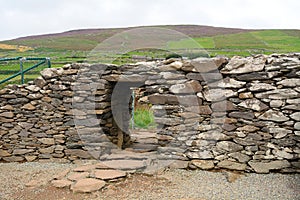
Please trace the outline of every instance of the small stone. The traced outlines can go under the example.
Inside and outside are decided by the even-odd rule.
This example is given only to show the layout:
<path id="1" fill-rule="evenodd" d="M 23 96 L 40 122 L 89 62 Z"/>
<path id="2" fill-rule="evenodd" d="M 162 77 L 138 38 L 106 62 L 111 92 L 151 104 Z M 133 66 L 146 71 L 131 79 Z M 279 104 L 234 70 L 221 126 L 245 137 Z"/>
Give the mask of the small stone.
<path id="1" fill-rule="evenodd" d="M 27 110 L 31 110 L 29 111 L 35 110 L 35 106 L 31 105 L 33 104 L 27 103 L 29 104 L 26 104 L 20 108 Z"/>
<path id="2" fill-rule="evenodd" d="M 269 132 L 273 134 L 275 139 L 279 139 L 284 137 L 288 134 L 291 134 L 292 132 L 293 131 L 284 128 L 274 127 L 270 127 L 269 130 Z"/>
<path id="3" fill-rule="evenodd" d="M 184 79 L 185 77 L 185 75 L 177 73 L 171 72 L 161 72 L 160 74 L 162 75 L 164 79 L 169 80 Z"/>
<path id="4" fill-rule="evenodd" d="M 237 118 L 238 119 L 242 118 L 243 119 L 254 119 L 255 116 L 254 115 L 252 112 L 231 112 L 230 114 L 229 112 L 229 117 Z"/>
<path id="5" fill-rule="evenodd" d="M 186 155 L 188 158 L 193 159 L 213 159 L 213 156 L 211 152 L 206 150 L 202 150 L 204 151 L 192 152 L 187 152 Z"/>
<path id="6" fill-rule="evenodd" d="M 193 80 L 188 82 L 187 82 L 183 84 L 180 84 L 172 85 L 169 90 L 171 90 L 169 91 L 175 94 L 187 94 L 196 93 L 202 91 L 202 87 L 198 81 Z"/>
<path id="7" fill-rule="evenodd" d="M 300 79 L 294 78 L 290 78 L 292 79 L 285 79 L 276 83 L 279 85 L 282 85 L 288 87 L 293 87 L 300 86 Z"/>
<path id="8" fill-rule="evenodd" d="M 0 113 L 0 117 L 11 118 L 15 117 L 14 116 L 14 113 L 12 112 L 2 112 L 4 113 Z"/>
<path id="9" fill-rule="evenodd" d="M 44 96 L 43 95 L 39 93 L 35 93 L 27 95 L 27 98 L 31 100 L 35 100 L 40 99 Z"/>
<path id="10" fill-rule="evenodd" d="M 28 102 L 30 101 L 26 98 L 13 98 L 15 99 L 11 99 L 7 102 L 10 104 L 23 104 Z"/>
<path id="11" fill-rule="evenodd" d="M 55 180 L 59 180 L 65 178 L 70 171 L 70 169 L 67 169 L 59 173 L 54 175 L 53 178 Z"/>
<path id="12" fill-rule="evenodd" d="M 249 156 L 239 152 L 233 152 L 235 153 L 230 153 L 229 156 L 233 158 L 242 163 L 244 163 L 248 162 L 251 158 Z"/>
<path id="13" fill-rule="evenodd" d="M 34 83 L 37 87 L 42 88 L 47 84 L 45 80 L 41 77 L 41 76 L 37 78 L 33 81 Z"/>
<path id="14" fill-rule="evenodd" d="M 97 191 L 104 187 L 106 183 L 105 182 L 105 181 L 100 180 L 92 178 L 86 178 L 78 181 L 73 185 L 71 186 L 71 190 L 76 193 L 77 192 L 83 193 L 87 193 Z"/>
<path id="15" fill-rule="evenodd" d="M 221 102 L 216 102 L 211 105 L 213 111 L 215 112 L 230 111 L 237 110 L 236 106 L 231 102 L 229 101 L 219 101 Z"/>
<path id="16" fill-rule="evenodd" d="M 225 99 L 230 97 L 237 96 L 238 94 L 238 93 L 232 90 L 228 89 L 211 89 L 207 90 L 204 90 L 203 94 L 205 99 L 208 101 L 218 101 L 225 100 Z"/>
<path id="17" fill-rule="evenodd" d="M 9 105 L 5 105 L 5 106 L 0 107 L 0 110 L 10 110 L 10 111 L 14 110 L 13 106 Z"/>
<path id="18" fill-rule="evenodd" d="M 245 164 L 243 164 L 235 162 L 228 160 L 224 160 L 220 162 L 217 165 L 217 167 L 222 168 L 233 170 L 245 171 L 244 170 L 246 169 L 247 165 Z"/>
<path id="19" fill-rule="evenodd" d="M 253 94 L 250 92 L 243 92 L 245 93 L 240 93 L 239 96 L 240 99 L 246 99 L 253 98 Z"/>
<path id="20" fill-rule="evenodd" d="M 8 152 L 8 151 L 0 149 L 0 157 L 7 157 L 12 155 Z"/>
<path id="21" fill-rule="evenodd" d="M 177 96 L 169 94 L 154 94 L 149 96 L 148 95 L 149 102 L 152 104 L 177 104 L 179 103 L 177 97 Z"/>
<path id="22" fill-rule="evenodd" d="M 255 126 L 249 125 L 245 125 L 245 126 L 237 128 L 238 131 L 249 132 L 255 132 L 259 130 L 261 128 L 259 128 Z"/>
<path id="23" fill-rule="evenodd" d="M 239 106 L 250 109 L 257 111 L 260 111 L 258 112 L 265 110 L 269 108 L 268 106 L 257 99 L 253 98 L 251 99 L 247 99 L 239 104 L 237 105 Z"/>
<path id="24" fill-rule="evenodd" d="M 265 83 L 261 83 L 257 82 L 259 83 L 251 83 L 249 89 L 249 90 L 253 92 L 253 91 L 257 92 L 260 91 L 275 90 L 276 88 L 275 86 Z"/>
<path id="25" fill-rule="evenodd" d="M 214 167 L 214 162 L 211 160 L 192 160 L 191 163 L 193 165 L 200 169 L 206 170 L 211 169 L 215 168 Z"/>
<path id="26" fill-rule="evenodd" d="M 243 150 L 243 146 L 242 146 L 230 141 L 220 141 L 222 142 L 218 142 L 216 145 L 217 148 L 223 150 L 227 151 L 228 152 L 235 152 Z"/>
<path id="27" fill-rule="evenodd" d="M 50 145 L 54 145 L 55 143 L 54 139 L 52 138 L 42 138 L 37 140 L 43 144 Z"/>
<path id="28" fill-rule="evenodd" d="M 293 159 L 294 157 L 294 155 L 283 150 L 280 150 L 276 149 L 272 151 L 273 154 L 278 157 L 288 159 Z"/>
<path id="29" fill-rule="evenodd" d="M 296 130 L 300 130 L 300 122 L 296 122 L 298 123 L 295 123 L 294 127 Z"/>
<path id="30" fill-rule="evenodd" d="M 21 155 L 33 152 L 35 151 L 32 149 L 16 149 L 13 151 L 13 155 Z"/>
<path id="31" fill-rule="evenodd" d="M 267 111 L 258 117 L 259 119 L 271 121 L 281 122 L 288 121 L 289 119 L 289 118 L 285 116 L 282 112 L 274 110 L 269 110 Z"/>
<path id="32" fill-rule="evenodd" d="M 191 106 L 186 108 L 186 111 L 192 112 L 202 115 L 208 115 L 212 114 L 212 111 L 208 105 L 204 105 L 206 106 Z"/>
<path id="33" fill-rule="evenodd" d="M 195 59 L 194 59 L 189 62 L 183 63 L 182 70 L 184 71 L 191 72 L 195 72 L 204 73 L 212 71 L 218 69 L 217 63 L 219 66 L 220 62 L 221 61 L 217 61 L 213 59 L 209 58 L 197 58 Z"/>
<path id="34" fill-rule="evenodd" d="M 213 130 L 211 131 L 203 132 L 198 135 L 198 139 L 209 140 L 219 141 L 222 140 L 226 140 L 230 139 L 230 137 L 222 133 L 218 130 Z"/>
<path id="35" fill-rule="evenodd" d="M 57 69 L 53 68 L 46 68 L 40 72 L 44 79 L 50 79 L 58 76 Z"/>
<path id="36" fill-rule="evenodd" d="M 27 162 L 31 162 L 37 159 L 37 156 L 35 156 L 27 155 L 29 156 L 25 155 L 25 158 Z"/>
<path id="37" fill-rule="evenodd" d="M 221 88 L 239 88 L 243 87 L 246 83 L 247 82 L 238 81 L 234 79 L 230 78 L 226 78 L 224 79 L 214 83 L 210 83 L 208 86 L 211 88 L 216 88 L 214 87 Z"/>
<path id="38" fill-rule="evenodd" d="M 54 148 L 52 145 L 51 147 L 45 148 L 39 148 L 39 152 L 43 154 L 50 154 L 54 152 Z"/>
<path id="39" fill-rule="evenodd" d="M 225 123 L 222 125 L 222 129 L 228 131 L 228 132 L 232 131 L 236 129 L 236 126 L 232 124 Z"/>
<path id="40" fill-rule="evenodd" d="M 94 173 L 95 178 L 98 178 L 104 180 L 109 180 L 114 179 L 121 178 L 126 176 L 126 172 L 118 170 L 95 170 Z"/>
<path id="41" fill-rule="evenodd" d="M 68 180 L 62 179 L 64 180 L 52 180 L 51 183 L 54 187 L 59 188 L 69 188 L 73 182 Z"/>
<path id="42" fill-rule="evenodd" d="M 30 85 L 24 88 L 26 88 L 26 89 L 32 92 L 37 92 L 41 90 L 41 88 L 36 86 L 37 85 Z"/>
<path id="43" fill-rule="evenodd" d="M 41 182 L 37 180 L 32 180 L 25 184 L 26 187 L 32 187 L 30 188 L 36 187 L 41 185 Z"/>
<path id="44" fill-rule="evenodd" d="M 300 112 L 297 112 L 292 114 L 291 113 L 290 117 L 295 120 L 298 121 L 300 121 Z"/>
<path id="45" fill-rule="evenodd" d="M 134 74 L 130 75 L 122 75 L 120 76 L 118 81 L 121 82 L 145 82 L 147 80 L 148 76 L 144 75 Z"/>
<path id="46" fill-rule="evenodd" d="M 270 107 L 274 108 L 278 108 L 282 106 L 284 103 L 282 100 L 271 100 L 270 103 Z"/>

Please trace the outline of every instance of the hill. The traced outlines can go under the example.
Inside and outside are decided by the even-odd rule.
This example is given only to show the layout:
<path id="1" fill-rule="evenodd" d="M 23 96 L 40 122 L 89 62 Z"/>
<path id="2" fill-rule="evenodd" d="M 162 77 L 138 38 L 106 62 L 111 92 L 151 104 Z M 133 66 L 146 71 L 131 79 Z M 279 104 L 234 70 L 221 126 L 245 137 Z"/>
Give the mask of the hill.
<path id="1" fill-rule="evenodd" d="M 159 27 L 171 29 L 181 32 L 191 37 L 195 40 L 212 56 L 221 54 L 229 56 L 234 55 L 246 55 L 262 53 L 266 54 L 275 53 L 300 52 L 300 30 L 261 30 L 229 28 L 194 25 L 166 25 L 164 26 L 151 26 L 154 27 Z M 105 39 L 117 33 L 137 27 L 132 27 L 128 28 L 91 29 L 73 30 L 60 33 L 30 36 L 0 42 L 0 57 L 23 56 L 47 56 L 52 58 L 54 64 L 61 64 L 69 62 L 74 62 L 83 61 L 87 54 L 98 44 Z M 190 41 L 185 40 L 170 42 L 169 46 L 176 49 L 189 48 Z M 126 58 L 132 58 L 132 55 L 145 55 L 156 56 L 156 53 L 142 52 L 132 52 L 128 55 L 124 55 L 124 61 L 127 62 Z M 9 45 L 28 47 L 28 51 L 24 52 L 18 51 L 18 48 L 12 49 L 1 49 L 1 46 L 6 46 Z"/>

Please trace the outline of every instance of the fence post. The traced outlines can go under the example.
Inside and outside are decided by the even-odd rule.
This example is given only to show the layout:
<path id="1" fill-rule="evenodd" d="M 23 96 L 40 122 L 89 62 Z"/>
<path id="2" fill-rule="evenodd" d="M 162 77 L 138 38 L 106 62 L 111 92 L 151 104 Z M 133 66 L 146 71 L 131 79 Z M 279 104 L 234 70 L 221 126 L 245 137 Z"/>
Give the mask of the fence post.
<path id="1" fill-rule="evenodd" d="M 46 59 L 48 67 L 49 68 L 51 68 L 51 64 L 50 59 L 48 56 Z"/>
<path id="2" fill-rule="evenodd" d="M 24 84 L 25 81 L 24 80 L 23 64 L 23 61 L 26 61 L 26 58 L 22 58 L 24 57 L 20 58 L 20 65 L 21 79 L 21 84 Z"/>

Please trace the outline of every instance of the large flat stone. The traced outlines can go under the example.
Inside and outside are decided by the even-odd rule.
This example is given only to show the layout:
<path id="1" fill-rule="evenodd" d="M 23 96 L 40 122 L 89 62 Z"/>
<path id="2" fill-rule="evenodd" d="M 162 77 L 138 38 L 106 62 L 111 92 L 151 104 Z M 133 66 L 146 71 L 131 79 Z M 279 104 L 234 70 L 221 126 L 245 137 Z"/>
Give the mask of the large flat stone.
<path id="1" fill-rule="evenodd" d="M 217 165 L 217 167 L 222 168 L 233 170 L 245 171 L 244 170 L 246 169 L 247 165 L 242 163 L 238 163 L 233 161 L 228 160 L 224 160 L 220 162 Z"/>
<path id="2" fill-rule="evenodd" d="M 293 87 L 300 86 L 300 79 L 298 78 L 291 78 L 289 79 L 285 79 L 281 81 L 277 82 L 277 84 L 282 85 L 288 87 Z"/>
<path id="3" fill-rule="evenodd" d="M 92 178 L 86 178 L 78 181 L 73 185 L 71 186 L 71 190 L 76 193 L 76 192 L 83 193 L 87 193 L 97 191 L 104 187 L 106 183 L 105 182 L 105 181 L 100 180 Z"/>
<path id="4" fill-rule="evenodd" d="M 226 74 L 242 74 L 252 72 L 262 71 L 264 69 L 265 63 L 267 59 L 266 56 L 260 55 L 262 56 L 254 57 L 249 57 L 245 58 L 238 56 L 234 56 L 229 62 L 221 71 L 221 73 Z"/>
<path id="5" fill-rule="evenodd" d="M 272 170 L 276 170 L 281 169 L 288 167 L 290 167 L 290 163 L 288 161 L 284 160 L 276 160 L 278 161 L 265 162 L 249 161 L 248 163 L 253 169 L 256 173 L 269 173 L 271 169 Z"/>
<path id="6" fill-rule="evenodd" d="M 107 166 L 114 169 L 125 170 L 140 170 L 145 169 L 147 165 L 145 160 L 106 160 L 108 161 L 103 161 L 102 163 Z"/>
<path id="7" fill-rule="evenodd" d="M 73 182 L 68 180 L 62 179 L 64 180 L 55 180 L 51 181 L 51 183 L 54 187 L 59 188 L 69 188 Z"/>
<path id="8" fill-rule="evenodd" d="M 267 99 L 279 99 L 277 100 L 284 99 L 290 99 L 298 97 L 300 97 L 300 94 L 295 91 L 295 90 L 289 88 L 287 89 L 277 89 L 260 93 L 256 93 L 255 96 L 256 97 L 262 99 L 262 98 Z"/>
<path id="9" fill-rule="evenodd" d="M 94 173 L 95 178 L 101 179 L 104 180 L 109 180 L 114 179 L 121 178 L 126 176 L 126 172 L 118 170 L 95 170 Z"/>

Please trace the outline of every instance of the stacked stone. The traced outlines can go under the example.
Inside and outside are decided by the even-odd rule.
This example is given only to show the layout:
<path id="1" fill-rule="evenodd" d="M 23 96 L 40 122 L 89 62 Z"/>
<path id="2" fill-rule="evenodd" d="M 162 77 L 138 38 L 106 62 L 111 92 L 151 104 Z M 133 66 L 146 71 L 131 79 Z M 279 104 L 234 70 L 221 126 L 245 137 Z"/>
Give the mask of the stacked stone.
<path id="1" fill-rule="evenodd" d="M 299 109 L 300 85 L 300 54 L 275 55 L 267 56 L 261 55 L 245 58 L 236 56 L 230 59 L 222 57 L 187 60 L 171 59 L 163 61 L 147 62 L 121 66 L 98 64 L 94 65 L 80 64 L 67 65 L 58 69 L 45 69 L 35 81 L 27 85 L 9 86 L 0 91 L 0 158 L 4 161 L 32 161 L 38 159 L 50 159 L 64 162 L 78 159 L 101 158 L 108 154 L 120 144 L 124 147 L 131 145 L 128 128 L 130 116 L 130 91 L 132 87 L 143 88 L 148 100 L 152 105 L 158 127 L 158 140 L 160 146 L 157 150 L 162 159 L 192 161 L 189 167 L 197 167 L 205 169 L 218 168 L 266 173 L 273 169 L 283 172 L 299 172 L 299 157 L 300 113 Z"/>

